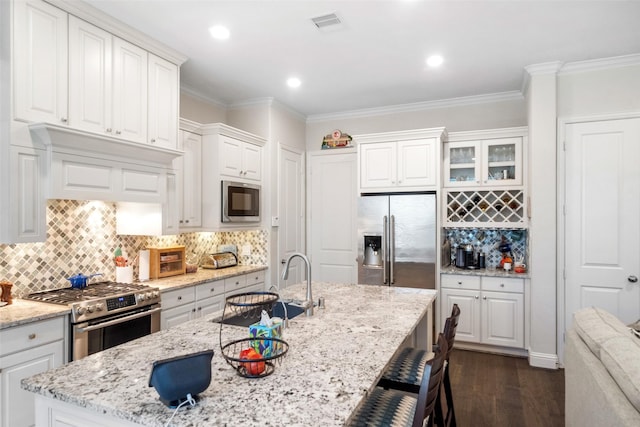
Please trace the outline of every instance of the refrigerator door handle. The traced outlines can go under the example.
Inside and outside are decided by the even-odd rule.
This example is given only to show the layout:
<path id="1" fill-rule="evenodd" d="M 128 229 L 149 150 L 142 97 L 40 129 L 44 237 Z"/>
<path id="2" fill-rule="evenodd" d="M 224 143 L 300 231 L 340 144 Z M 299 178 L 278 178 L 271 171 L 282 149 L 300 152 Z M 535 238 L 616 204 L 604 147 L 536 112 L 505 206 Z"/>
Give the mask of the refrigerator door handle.
<path id="1" fill-rule="evenodd" d="M 383 248 L 382 260 L 383 280 L 383 284 L 388 284 L 387 271 L 387 257 L 388 239 L 388 219 L 386 215 L 383 218 L 383 244 L 382 242 Z"/>
<path id="2" fill-rule="evenodd" d="M 390 266 L 390 283 L 392 286 L 395 282 L 394 272 L 395 254 L 395 216 L 391 214 L 390 219 L 389 233 L 390 237 L 389 250 L 390 256 L 389 260 Z"/>

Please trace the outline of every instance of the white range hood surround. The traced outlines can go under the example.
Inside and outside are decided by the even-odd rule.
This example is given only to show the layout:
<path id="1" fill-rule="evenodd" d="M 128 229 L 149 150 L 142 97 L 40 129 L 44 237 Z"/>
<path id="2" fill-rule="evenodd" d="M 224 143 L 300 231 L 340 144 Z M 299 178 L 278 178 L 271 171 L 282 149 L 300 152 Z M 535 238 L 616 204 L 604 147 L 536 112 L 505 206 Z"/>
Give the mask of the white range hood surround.
<path id="1" fill-rule="evenodd" d="M 114 156 L 128 162 L 150 165 L 156 165 L 163 168 L 170 167 L 173 159 L 183 155 L 182 151 L 132 142 L 117 138 L 46 123 L 29 124 L 29 129 L 33 141 L 41 144 L 46 147 L 50 153 L 57 152 L 70 152 L 74 154 L 93 158 L 110 157 Z"/>

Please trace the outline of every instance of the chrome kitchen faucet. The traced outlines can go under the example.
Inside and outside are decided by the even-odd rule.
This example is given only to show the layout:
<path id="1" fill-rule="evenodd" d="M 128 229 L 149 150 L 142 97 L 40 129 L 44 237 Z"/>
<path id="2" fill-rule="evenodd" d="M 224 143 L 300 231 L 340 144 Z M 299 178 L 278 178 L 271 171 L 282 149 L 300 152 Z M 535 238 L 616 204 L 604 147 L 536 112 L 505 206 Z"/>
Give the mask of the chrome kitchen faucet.
<path id="1" fill-rule="evenodd" d="M 306 265 L 307 274 L 306 279 L 307 283 L 306 292 L 306 301 L 303 302 L 302 307 L 306 309 L 306 316 L 308 317 L 313 315 L 314 308 L 313 310 L 314 305 L 312 296 L 311 277 L 311 265 L 308 258 L 304 254 L 300 253 L 292 253 L 288 258 L 285 263 L 282 275 L 282 280 L 287 280 L 288 276 L 289 266 L 291 261 L 294 257 L 298 257 L 302 258 Z"/>

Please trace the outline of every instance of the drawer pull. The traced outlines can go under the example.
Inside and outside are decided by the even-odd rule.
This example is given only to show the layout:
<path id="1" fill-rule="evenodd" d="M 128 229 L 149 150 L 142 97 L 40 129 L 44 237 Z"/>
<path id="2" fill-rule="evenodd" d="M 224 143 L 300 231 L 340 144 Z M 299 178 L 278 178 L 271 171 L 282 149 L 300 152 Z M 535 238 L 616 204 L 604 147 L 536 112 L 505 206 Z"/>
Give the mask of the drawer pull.
<path id="1" fill-rule="evenodd" d="M 503 282 L 502 284 L 501 282 L 500 287 L 503 287 L 504 289 L 505 286 Z"/>
<path id="2" fill-rule="evenodd" d="M 485 296 L 484 295 L 483 300 L 486 300 L 488 298 Z"/>
<path id="3" fill-rule="evenodd" d="M 460 281 L 458 281 L 458 285 L 462 285 L 462 282 Z"/>
<path id="4" fill-rule="evenodd" d="M 214 292 L 215 290 L 215 288 L 211 288 L 210 291 L 210 292 Z"/>
<path id="5" fill-rule="evenodd" d="M 182 300 L 182 296 L 178 296 L 178 298 L 177 298 L 179 301 Z"/>
<path id="6" fill-rule="evenodd" d="M 29 334 L 28 338 L 31 340 L 35 339 L 36 338 L 36 334 L 34 333 L 30 333 L 32 334 Z"/>

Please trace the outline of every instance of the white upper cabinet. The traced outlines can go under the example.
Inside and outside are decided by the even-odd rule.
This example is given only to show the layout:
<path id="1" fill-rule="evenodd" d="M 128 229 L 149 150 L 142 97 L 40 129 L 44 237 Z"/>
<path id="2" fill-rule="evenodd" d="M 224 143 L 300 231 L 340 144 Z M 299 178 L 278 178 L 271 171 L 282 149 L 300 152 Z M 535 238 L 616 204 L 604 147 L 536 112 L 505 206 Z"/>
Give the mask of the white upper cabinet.
<path id="1" fill-rule="evenodd" d="M 242 182 L 255 185 L 262 185 L 263 157 L 263 148 L 266 143 L 265 139 L 251 133 L 219 123 L 201 125 L 199 129 L 202 134 L 202 180 L 203 184 L 202 199 L 202 228 L 207 231 L 224 229 L 256 227 L 256 223 L 223 223 L 221 219 L 222 215 L 221 195 L 221 182 L 226 180 Z"/>
<path id="2" fill-rule="evenodd" d="M 235 179 L 257 181 L 262 180 L 262 147 L 226 136 L 220 136 L 219 151 L 220 173 Z"/>
<path id="3" fill-rule="evenodd" d="M 202 210 L 202 136 L 185 130 L 180 130 L 181 144 L 181 148 L 184 153 L 182 157 L 178 158 L 174 161 L 175 169 L 179 178 L 178 189 L 179 195 L 178 200 L 181 204 L 180 208 L 179 225 L 181 229 L 201 226 Z"/>
<path id="4" fill-rule="evenodd" d="M 366 193 L 404 191 L 419 191 L 436 190 L 439 185 L 439 150 L 444 132 L 444 128 L 438 128 L 396 132 L 354 136 L 354 140 L 357 144 L 358 150 L 359 185 L 359 193 Z"/>
<path id="5" fill-rule="evenodd" d="M 147 124 L 147 52 L 130 43 L 118 38 L 103 30 L 71 15 L 69 19 L 70 109 L 69 120 L 72 127 L 142 143 L 146 141 Z"/>
<path id="6" fill-rule="evenodd" d="M 111 134 L 113 130 L 111 126 L 112 82 L 112 34 L 70 15 L 69 20 L 69 68 L 70 92 L 69 96 L 70 116 L 70 125 L 74 128 L 102 134 Z"/>
<path id="7" fill-rule="evenodd" d="M 68 13 L 41 1 L 14 1 L 15 51 L 20 53 L 14 56 L 14 118 L 18 120 L 66 124 L 68 117 L 67 95 L 68 69 Z"/>
<path id="8" fill-rule="evenodd" d="M 147 68 L 148 54 L 145 50 L 114 36 L 113 41 L 113 98 L 112 111 L 113 135 L 129 140 L 142 143 L 146 142 L 147 128 L 147 84 L 148 72 Z"/>
<path id="9" fill-rule="evenodd" d="M 148 84 L 149 88 L 148 101 L 148 143 L 158 147 L 175 149 L 177 145 L 179 113 L 178 109 L 179 101 L 179 75 L 178 66 L 155 55 L 149 53 L 148 68 Z"/>
<path id="10" fill-rule="evenodd" d="M 473 132 L 453 132 L 449 134 L 449 142 L 444 144 L 444 187 L 459 188 L 485 186 L 523 186 L 523 148 L 526 142 L 526 128 L 508 128 Z"/>

